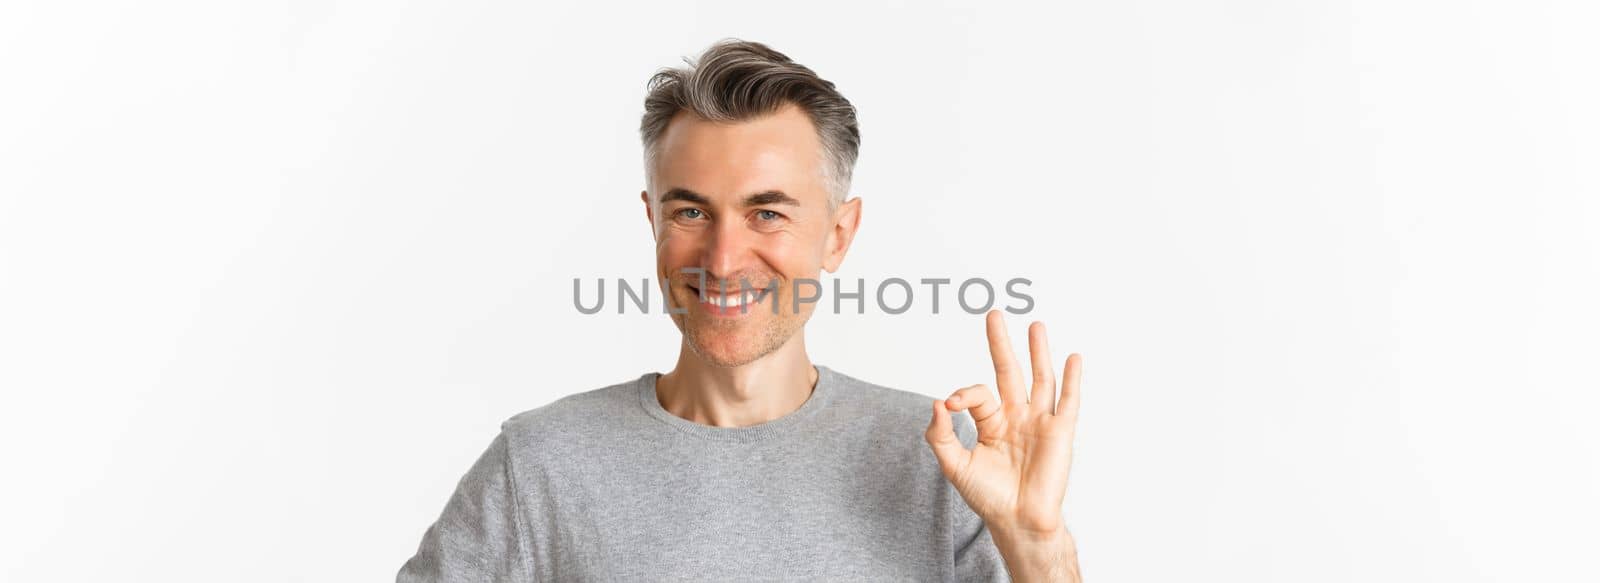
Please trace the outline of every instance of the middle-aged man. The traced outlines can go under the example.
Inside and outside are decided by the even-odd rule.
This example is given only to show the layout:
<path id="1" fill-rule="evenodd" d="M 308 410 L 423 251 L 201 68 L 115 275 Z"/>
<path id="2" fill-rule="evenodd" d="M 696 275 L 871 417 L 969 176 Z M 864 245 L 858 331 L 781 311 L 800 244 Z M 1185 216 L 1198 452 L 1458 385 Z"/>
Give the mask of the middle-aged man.
<path id="1" fill-rule="evenodd" d="M 1078 581 L 1076 551 L 1062 516 L 1078 402 L 1081 356 L 1068 356 L 1059 400 L 1042 324 L 1030 326 L 1031 390 L 1017 364 L 999 311 L 988 313 L 987 329 L 999 400 L 985 385 L 966 386 L 943 400 L 871 384 L 809 361 L 803 330 L 815 304 L 785 301 L 796 283 L 839 268 L 861 221 L 861 199 L 845 200 L 859 145 L 855 108 L 826 80 L 763 44 L 730 40 L 715 44 L 687 67 L 661 71 L 651 80 L 641 127 L 648 189 L 640 194 L 656 245 L 657 275 L 682 338 L 675 369 L 570 396 L 512 417 L 466 474 L 397 581 L 848 580 L 983 581 Z"/>

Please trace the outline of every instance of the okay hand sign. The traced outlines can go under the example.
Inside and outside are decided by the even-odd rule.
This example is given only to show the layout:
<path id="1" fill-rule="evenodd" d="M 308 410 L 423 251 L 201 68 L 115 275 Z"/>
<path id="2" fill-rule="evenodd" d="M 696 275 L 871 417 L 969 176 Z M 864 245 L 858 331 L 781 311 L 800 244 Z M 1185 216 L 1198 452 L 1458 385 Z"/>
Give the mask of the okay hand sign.
<path id="1" fill-rule="evenodd" d="M 979 384 L 957 390 L 948 399 L 935 401 L 933 415 L 926 437 L 945 475 L 966 502 L 991 529 L 1044 535 L 1064 529 L 1061 513 L 1072 455 L 1072 446 L 1078 410 L 1082 357 L 1074 353 L 1067 358 L 1059 400 L 1043 323 L 1034 322 L 1029 329 L 1032 381 L 1031 390 L 1025 394 L 1023 372 L 1015 359 L 1000 310 L 987 314 L 988 342 L 999 392 L 998 402 L 988 386 Z M 978 433 L 976 446 L 969 451 L 958 440 L 953 429 L 951 413 L 970 410 Z"/>

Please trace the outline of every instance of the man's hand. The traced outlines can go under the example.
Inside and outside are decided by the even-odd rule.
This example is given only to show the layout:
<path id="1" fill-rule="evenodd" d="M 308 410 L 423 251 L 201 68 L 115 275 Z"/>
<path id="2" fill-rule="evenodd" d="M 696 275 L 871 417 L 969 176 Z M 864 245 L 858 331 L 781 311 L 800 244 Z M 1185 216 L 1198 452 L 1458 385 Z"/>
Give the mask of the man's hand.
<path id="1" fill-rule="evenodd" d="M 988 340 L 999 392 L 998 402 L 985 384 L 960 389 L 947 399 L 935 401 L 933 415 L 926 437 L 944 474 L 975 513 L 983 519 L 1015 580 L 1078 581 L 1075 549 L 1062 518 L 1080 393 L 1081 355 L 1071 354 L 1066 362 L 1059 401 L 1043 323 L 1034 322 L 1028 330 L 1033 379 L 1030 393 L 1024 393 L 1024 378 L 1010 345 L 1001 313 L 997 309 L 987 315 Z M 976 446 L 968 451 L 954 435 L 951 413 L 970 409 L 978 434 Z"/>

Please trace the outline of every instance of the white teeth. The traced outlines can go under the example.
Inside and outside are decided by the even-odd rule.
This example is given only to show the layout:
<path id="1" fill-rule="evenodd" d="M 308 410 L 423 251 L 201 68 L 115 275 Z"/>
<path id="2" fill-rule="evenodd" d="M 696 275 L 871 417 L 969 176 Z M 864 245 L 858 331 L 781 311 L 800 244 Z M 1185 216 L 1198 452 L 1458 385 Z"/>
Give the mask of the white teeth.
<path id="1" fill-rule="evenodd" d="M 763 294 L 762 292 L 752 292 L 747 294 L 741 293 L 728 294 L 724 295 L 714 294 L 706 294 L 704 297 L 704 302 L 712 305 L 730 308 L 738 308 L 748 303 L 758 301 Z"/>

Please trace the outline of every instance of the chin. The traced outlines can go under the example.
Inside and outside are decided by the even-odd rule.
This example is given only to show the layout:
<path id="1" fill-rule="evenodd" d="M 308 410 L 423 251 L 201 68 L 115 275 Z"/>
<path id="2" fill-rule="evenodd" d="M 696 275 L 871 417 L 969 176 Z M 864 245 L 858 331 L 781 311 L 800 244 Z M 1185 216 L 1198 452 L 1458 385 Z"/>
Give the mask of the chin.
<path id="1" fill-rule="evenodd" d="M 719 367 L 735 367 L 750 363 L 771 352 L 777 346 L 766 346 L 764 335 L 748 330 L 722 330 L 712 326 L 696 326 L 692 325 L 685 330 L 689 346 L 701 358 L 709 364 Z"/>
<path id="2" fill-rule="evenodd" d="M 765 317 L 742 321 L 719 318 L 700 318 L 693 314 L 679 323 L 689 349 L 710 365 L 721 367 L 734 367 L 744 365 L 766 356 L 782 348 L 803 329 L 804 320 Z"/>
<path id="3" fill-rule="evenodd" d="M 745 365 L 756 360 L 760 356 L 752 353 L 732 353 L 696 348 L 695 353 L 708 365 L 719 368 L 733 368 Z"/>

